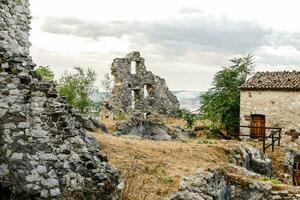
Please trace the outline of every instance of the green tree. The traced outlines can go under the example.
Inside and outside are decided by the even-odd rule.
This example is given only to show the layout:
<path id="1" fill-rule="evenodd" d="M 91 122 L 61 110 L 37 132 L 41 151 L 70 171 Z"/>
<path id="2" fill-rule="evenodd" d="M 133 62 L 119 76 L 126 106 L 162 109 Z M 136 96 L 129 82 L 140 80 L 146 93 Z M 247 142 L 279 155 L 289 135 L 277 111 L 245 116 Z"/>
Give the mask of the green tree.
<path id="1" fill-rule="evenodd" d="M 41 76 L 44 81 L 49 82 L 54 82 L 54 74 L 52 70 L 51 70 L 49 66 L 40 66 L 35 70 L 37 74 Z"/>
<path id="2" fill-rule="evenodd" d="M 225 67 L 220 71 L 215 74 L 212 84 L 213 88 L 210 89 L 200 97 L 201 99 L 200 112 L 203 119 L 210 121 L 213 129 L 218 128 L 229 126 L 239 125 L 240 94 L 240 86 L 245 83 L 248 76 L 252 73 L 253 69 L 253 56 L 249 54 L 241 58 L 235 58 L 230 61 L 234 64 L 229 67 Z"/>
<path id="3" fill-rule="evenodd" d="M 62 76 L 60 80 L 59 79 L 58 91 L 60 96 L 62 96 L 66 97 L 67 102 L 75 108 L 79 110 L 79 112 L 84 114 L 89 112 L 92 108 L 92 103 L 91 96 L 94 92 L 96 88 L 95 89 L 96 74 L 94 70 L 90 68 L 86 69 L 84 69 L 81 67 L 75 67 L 75 73 L 66 73 L 66 75 Z"/>

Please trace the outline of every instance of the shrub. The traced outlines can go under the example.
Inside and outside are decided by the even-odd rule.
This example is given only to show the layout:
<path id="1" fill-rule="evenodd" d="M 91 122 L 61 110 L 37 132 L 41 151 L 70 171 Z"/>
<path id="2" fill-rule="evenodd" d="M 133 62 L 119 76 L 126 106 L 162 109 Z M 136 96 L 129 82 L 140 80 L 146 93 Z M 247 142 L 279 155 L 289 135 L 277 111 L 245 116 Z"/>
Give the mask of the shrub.
<path id="1" fill-rule="evenodd" d="M 47 82 L 53 82 L 54 80 L 54 74 L 52 70 L 51 70 L 49 66 L 40 66 L 35 70 L 37 74 L 41 76 L 42 80 L 46 81 Z"/>
<path id="2" fill-rule="evenodd" d="M 191 129 L 192 129 L 196 121 L 199 119 L 199 115 L 195 113 L 192 113 L 192 112 L 185 109 L 179 109 L 177 112 L 179 117 L 183 119 L 186 123 L 186 128 Z"/>
<path id="3" fill-rule="evenodd" d="M 81 67 L 75 67 L 76 72 L 72 74 L 70 73 L 66 73 L 66 75 L 62 76 L 59 82 L 58 90 L 60 95 L 66 97 L 67 102 L 75 108 L 79 110 L 79 112 L 84 114 L 89 112 L 92 108 L 92 103 L 91 96 L 94 92 L 96 90 L 95 86 L 96 74 L 94 70 L 90 68 L 86 69 L 86 70 Z"/>

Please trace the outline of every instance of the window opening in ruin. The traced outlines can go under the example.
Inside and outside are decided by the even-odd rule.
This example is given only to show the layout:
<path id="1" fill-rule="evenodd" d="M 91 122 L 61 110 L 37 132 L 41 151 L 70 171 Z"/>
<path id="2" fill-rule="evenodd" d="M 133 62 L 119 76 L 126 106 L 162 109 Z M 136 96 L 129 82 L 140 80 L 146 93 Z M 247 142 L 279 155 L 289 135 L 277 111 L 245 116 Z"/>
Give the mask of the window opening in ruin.
<path id="1" fill-rule="evenodd" d="M 133 111 L 135 108 L 135 92 L 133 89 L 131 93 L 132 99 L 131 104 L 132 106 Z"/>
<path id="2" fill-rule="evenodd" d="M 144 98 L 147 98 L 149 94 L 148 93 L 148 86 L 146 85 L 144 85 L 144 90 L 143 88 L 144 94 Z"/>
<path id="3" fill-rule="evenodd" d="M 293 174 L 293 184 L 296 186 L 300 186 L 300 156 L 296 156 L 294 159 Z"/>
<path id="4" fill-rule="evenodd" d="M 137 62 L 136 61 L 132 61 L 131 64 L 131 74 L 136 74 L 137 70 Z"/>

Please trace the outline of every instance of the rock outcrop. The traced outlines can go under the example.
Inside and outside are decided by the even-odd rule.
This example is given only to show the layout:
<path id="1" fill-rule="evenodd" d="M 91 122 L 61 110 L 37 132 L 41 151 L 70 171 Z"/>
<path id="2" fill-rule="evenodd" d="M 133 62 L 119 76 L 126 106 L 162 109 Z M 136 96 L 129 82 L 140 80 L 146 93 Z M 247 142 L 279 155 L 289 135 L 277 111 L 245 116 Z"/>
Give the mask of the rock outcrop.
<path id="1" fill-rule="evenodd" d="M 124 121 L 120 121 L 117 125 L 117 130 L 118 131 L 113 134 L 117 136 L 132 135 L 141 139 L 146 139 L 162 141 L 179 140 L 183 140 L 189 137 L 188 133 L 183 130 L 179 127 L 169 126 L 156 122 L 149 120 L 145 120 L 136 118 L 132 118 Z"/>
<path id="2" fill-rule="evenodd" d="M 227 153 L 228 153 L 229 162 L 230 162 L 238 166 L 243 167 L 250 171 L 252 171 L 259 174 L 267 176 L 271 176 L 272 174 L 272 161 L 270 160 L 266 154 L 262 154 L 259 150 L 254 147 L 250 145 L 244 144 L 239 144 L 236 148 L 230 149 L 229 149 Z"/>
<path id="3" fill-rule="evenodd" d="M 98 120 L 93 117 L 85 117 L 81 115 L 77 115 L 77 119 L 81 124 L 83 128 L 87 130 L 93 132 L 97 132 L 95 131 L 100 130 L 105 133 L 108 133 L 107 127 L 102 123 Z"/>
<path id="4" fill-rule="evenodd" d="M 140 57 L 140 52 L 133 52 L 122 58 L 116 58 L 113 62 L 111 69 L 114 80 L 114 86 L 112 96 L 107 107 L 117 116 L 123 113 L 130 114 L 134 114 L 142 117 L 146 114 L 156 114 L 171 115 L 175 113 L 179 107 L 179 102 L 176 97 L 176 96 L 171 93 L 168 88 L 165 80 L 155 75 L 151 72 L 146 70 L 144 58 Z"/>
<path id="5" fill-rule="evenodd" d="M 292 193 L 287 190 L 282 190 L 280 191 L 273 189 L 271 182 L 249 181 L 250 180 L 245 181 L 237 179 L 236 177 L 232 177 L 221 169 L 217 169 L 210 172 L 201 172 L 193 176 L 183 178 L 180 185 L 179 192 L 175 193 L 169 200 L 256 200 L 289 199 L 300 200 L 300 195 Z"/>
<path id="6" fill-rule="evenodd" d="M 41 81 L 40 77 L 33 71 L 34 66 L 29 55 L 29 41 L 30 19 L 29 4 L 28 0 L 0 0 L 0 127 L 0 190 L 2 199 L 10 199 L 13 195 L 14 199 L 69 199 L 73 197 L 77 199 L 98 199 L 109 200 L 118 198 L 120 181 L 118 171 L 106 162 L 105 157 L 99 155 L 99 144 L 94 138 L 87 135 L 76 118 L 76 113 L 66 102 L 63 98 L 58 97 L 57 93 L 52 85 Z"/>

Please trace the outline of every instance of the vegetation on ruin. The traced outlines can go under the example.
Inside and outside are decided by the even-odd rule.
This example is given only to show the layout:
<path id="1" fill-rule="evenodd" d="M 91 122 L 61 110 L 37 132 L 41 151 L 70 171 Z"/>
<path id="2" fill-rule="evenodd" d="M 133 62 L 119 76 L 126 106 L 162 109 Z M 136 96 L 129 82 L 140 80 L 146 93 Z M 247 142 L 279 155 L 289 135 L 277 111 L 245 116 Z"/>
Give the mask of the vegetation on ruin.
<path id="1" fill-rule="evenodd" d="M 54 80 L 54 74 L 52 70 L 51 70 L 49 66 L 40 66 L 35 70 L 37 74 L 41 76 L 42 80 L 46 81 L 47 82 L 53 82 Z"/>
<path id="2" fill-rule="evenodd" d="M 234 65 L 227 67 L 223 67 L 223 69 L 215 74 L 212 84 L 214 86 L 201 96 L 201 101 L 200 110 L 202 119 L 210 121 L 212 129 L 222 128 L 222 127 L 239 125 L 239 118 L 240 96 L 240 86 L 245 83 L 248 76 L 252 73 L 253 69 L 253 56 L 249 54 L 243 57 L 230 60 Z"/>
<path id="3" fill-rule="evenodd" d="M 59 81 L 58 90 L 60 96 L 62 96 L 66 97 L 67 102 L 75 108 L 79 110 L 79 112 L 84 114 L 87 113 L 92 110 L 92 102 L 91 97 L 92 93 L 96 90 L 95 84 L 96 78 L 96 72 L 91 68 L 74 67 L 75 71 L 75 73 L 67 73 L 61 77 Z"/>

